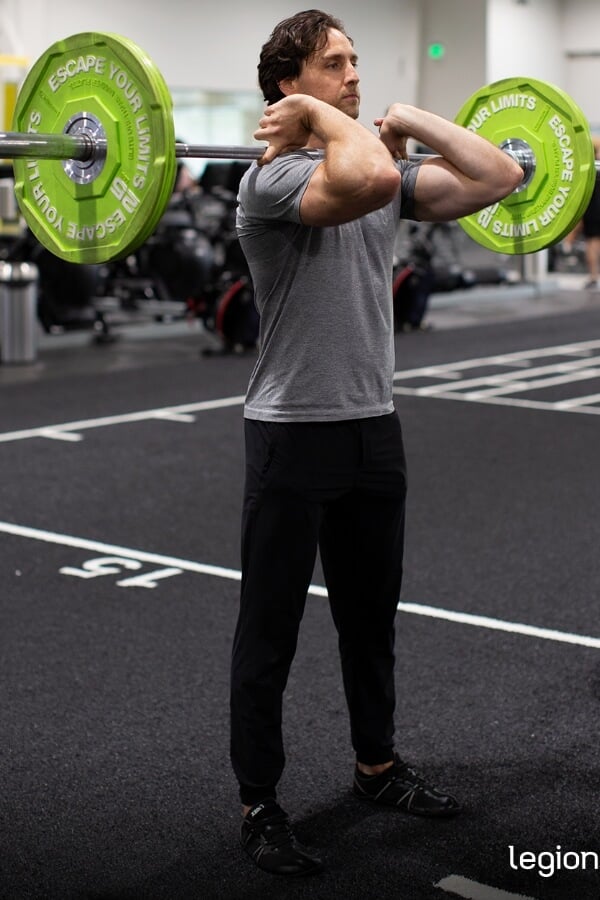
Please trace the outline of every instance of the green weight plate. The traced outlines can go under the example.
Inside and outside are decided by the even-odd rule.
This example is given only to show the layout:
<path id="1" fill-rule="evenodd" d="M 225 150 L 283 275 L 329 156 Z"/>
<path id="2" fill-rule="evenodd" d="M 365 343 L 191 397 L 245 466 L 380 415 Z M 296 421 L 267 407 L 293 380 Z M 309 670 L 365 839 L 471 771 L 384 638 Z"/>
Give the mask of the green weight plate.
<path id="1" fill-rule="evenodd" d="M 577 223 L 591 198 L 595 181 L 595 160 L 589 124 L 581 109 L 565 92 L 555 86 L 530 78 L 512 78 L 498 81 L 473 94 L 458 113 L 456 122 L 479 134 L 499 146 L 508 140 L 524 142 L 533 153 L 536 167 L 526 187 L 482 211 L 459 220 L 462 227 L 476 242 L 499 253 L 516 254 L 535 252 L 560 241 Z"/>
<path id="2" fill-rule="evenodd" d="M 177 170 L 177 160 L 175 156 L 175 135 L 173 129 L 173 151 L 169 156 L 169 161 L 168 170 L 163 181 L 159 214 L 158 215 L 149 234 L 153 233 L 158 223 L 169 203 L 171 199 L 175 182 Z M 173 123 L 173 107 L 171 95 L 165 84 L 158 89 L 163 93 L 163 108 L 168 109 L 171 120 Z"/>
<path id="3" fill-rule="evenodd" d="M 175 146 L 175 142 L 172 95 L 162 75 L 149 56 L 135 43 L 127 37 L 120 36 L 120 40 L 124 42 L 145 66 L 146 73 L 153 83 L 158 94 L 162 99 L 162 108 L 166 116 L 168 116 L 173 129 L 173 149 Z M 177 161 L 174 150 L 166 155 L 166 162 L 167 166 L 164 175 L 160 198 L 156 206 L 156 214 L 149 222 L 143 233 L 143 242 L 153 234 L 171 198 L 175 181 L 177 166 Z"/>
<path id="4" fill-rule="evenodd" d="M 76 34 L 53 45 L 32 67 L 20 91 L 15 110 L 14 131 L 61 134 L 71 121 L 84 113 L 100 124 L 107 141 L 106 161 L 88 182 L 68 176 L 62 161 L 29 159 L 14 160 L 16 196 L 25 220 L 40 242 L 56 255 L 71 262 L 98 263 L 129 254 L 154 230 L 167 205 L 175 169 L 175 140 L 171 100 L 163 78 L 147 55 L 136 44 L 118 35 L 105 33 Z"/>
<path id="5" fill-rule="evenodd" d="M 175 146 L 172 97 L 162 75 L 149 56 L 135 43 L 127 37 L 114 35 L 132 52 L 142 65 L 157 94 L 164 115 L 169 122 L 172 129 L 172 146 Z M 176 158 L 174 150 L 165 155 L 165 169 L 162 179 L 162 183 L 158 184 L 159 194 L 153 212 L 139 236 L 139 240 L 128 248 L 126 252 L 131 252 L 148 238 L 155 230 L 164 212 L 172 194 L 176 171 Z"/>
<path id="6" fill-rule="evenodd" d="M 139 233 L 133 233 L 133 240 L 119 250 L 119 256 L 126 256 L 147 240 L 156 228 L 163 214 L 172 191 L 171 185 L 173 180 L 176 166 L 175 152 L 165 154 L 165 167 L 161 180 L 156 186 L 158 191 L 156 200 L 145 223 L 142 223 Z M 172 99 L 169 91 L 160 73 L 146 53 L 136 44 L 124 36 L 110 35 L 110 37 L 119 40 L 128 48 L 144 68 L 146 75 L 160 100 L 160 104 L 164 114 L 171 123 L 173 118 Z M 175 139 L 173 130 L 173 143 Z"/>

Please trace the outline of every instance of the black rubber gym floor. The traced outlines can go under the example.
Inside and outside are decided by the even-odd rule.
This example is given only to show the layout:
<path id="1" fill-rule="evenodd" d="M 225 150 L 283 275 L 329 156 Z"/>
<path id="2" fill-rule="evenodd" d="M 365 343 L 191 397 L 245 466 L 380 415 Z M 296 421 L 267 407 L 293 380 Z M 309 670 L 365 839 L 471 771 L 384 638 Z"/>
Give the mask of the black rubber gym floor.
<path id="1" fill-rule="evenodd" d="M 0 896 L 9 900 L 208 900 L 255 898 L 440 900 L 466 896 L 478 900 L 599 900 L 600 888 L 598 709 L 600 700 L 599 547 L 600 305 L 439 330 L 397 336 L 397 402 L 404 428 L 410 479 L 405 581 L 397 622 L 398 749 L 403 756 L 465 802 L 465 812 L 453 821 L 428 821 L 361 803 L 349 794 L 353 763 L 333 629 L 318 565 L 284 705 L 288 764 L 279 795 L 305 842 L 320 849 L 327 868 L 317 879 L 289 882 L 259 872 L 238 848 L 239 803 L 228 760 L 228 664 L 238 596 L 238 524 L 242 483 L 242 400 L 253 356 L 202 358 L 198 335 L 43 351 L 35 365 L 0 369 L 0 542 L 3 577 L 1 603 Z"/>

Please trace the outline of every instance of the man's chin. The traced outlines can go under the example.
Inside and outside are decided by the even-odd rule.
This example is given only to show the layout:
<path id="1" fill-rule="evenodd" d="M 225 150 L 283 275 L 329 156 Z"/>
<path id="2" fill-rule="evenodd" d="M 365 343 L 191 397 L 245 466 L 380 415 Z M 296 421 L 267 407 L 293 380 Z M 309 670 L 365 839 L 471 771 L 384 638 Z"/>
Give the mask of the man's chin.
<path id="1" fill-rule="evenodd" d="M 357 100 L 352 99 L 352 100 L 349 99 L 345 101 L 344 100 L 340 108 L 344 112 L 352 118 L 357 119 L 359 115 L 360 100 L 356 99 Z"/>

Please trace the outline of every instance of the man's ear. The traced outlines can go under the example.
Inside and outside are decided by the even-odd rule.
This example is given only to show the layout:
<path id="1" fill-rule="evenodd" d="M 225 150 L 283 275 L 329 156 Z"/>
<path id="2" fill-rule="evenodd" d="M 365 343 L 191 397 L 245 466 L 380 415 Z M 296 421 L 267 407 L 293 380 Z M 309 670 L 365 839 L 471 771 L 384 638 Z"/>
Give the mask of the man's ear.
<path id="1" fill-rule="evenodd" d="M 297 92 L 296 79 L 291 77 L 287 77 L 278 82 L 278 86 L 282 93 L 286 96 L 293 94 Z"/>

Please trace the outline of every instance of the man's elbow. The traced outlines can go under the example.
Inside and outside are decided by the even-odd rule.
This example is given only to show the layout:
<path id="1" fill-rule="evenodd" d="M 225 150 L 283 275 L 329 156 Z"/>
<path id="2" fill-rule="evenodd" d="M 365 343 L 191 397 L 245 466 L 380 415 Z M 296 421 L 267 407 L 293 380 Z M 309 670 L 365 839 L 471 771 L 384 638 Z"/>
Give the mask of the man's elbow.
<path id="1" fill-rule="evenodd" d="M 395 165 L 390 167 L 380 168 L 375 172 L 371 184 L 369 185 L 367 193 L 377 208 L 384 206 L 392 201 L 400 189 L 401 183 L 401 174 Z"/>
<path id="2" fill-rule="evenodd" d="M 370 171 L 353 172 L 349 182 L 344 182 L 342 186 L 336 185 L 334 190 L 330 190 L 320 195 L 317 202 L 308 203 L 309 197 L 306 191 L 301 208 L 302 224 L 317 226 L 339 225 L 362 217 L 391 203 L 400 189 L 401 175 L 398 169 L 393 165 L 389 167 L 374 166 Z"/>

